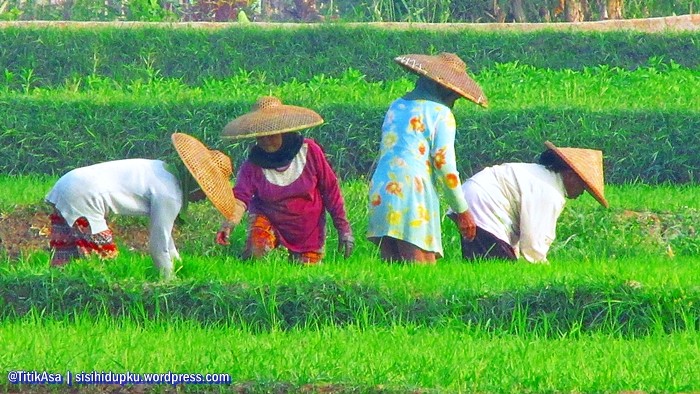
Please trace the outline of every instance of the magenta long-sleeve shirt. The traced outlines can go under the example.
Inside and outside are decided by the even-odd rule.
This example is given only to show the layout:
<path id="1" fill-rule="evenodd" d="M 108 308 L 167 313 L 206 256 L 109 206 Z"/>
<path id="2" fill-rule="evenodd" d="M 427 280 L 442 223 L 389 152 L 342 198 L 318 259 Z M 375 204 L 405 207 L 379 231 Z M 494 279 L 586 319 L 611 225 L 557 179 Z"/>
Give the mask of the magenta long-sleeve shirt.
<path id="1" fill-rule="evenodd" d="M 337 177 L 327 160 L 321 147 L 313 139 L 305 138 L 300 150 L 289 165 L 282 169 L 265 169 L 247 160 L 241 165 L 234 189 L 235 197 L 246 204 L 250 213 L 266 215 L 277 231 L 281 244 L 291 251 L 297 253 L 322 250 L 325 242 L 325 211 L 329 212 L 340 237 L 351 235 L 351 230 L 347 217 Z"/>

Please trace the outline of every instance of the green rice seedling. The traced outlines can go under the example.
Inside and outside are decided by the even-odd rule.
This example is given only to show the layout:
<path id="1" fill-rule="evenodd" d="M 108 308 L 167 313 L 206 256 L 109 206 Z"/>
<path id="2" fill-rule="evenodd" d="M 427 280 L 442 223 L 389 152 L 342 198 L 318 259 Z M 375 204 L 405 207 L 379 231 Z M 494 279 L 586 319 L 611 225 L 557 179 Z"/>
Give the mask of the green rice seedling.
<path id="1" fill-rule="evenodd" d="M 9 70 L 5 69 L 3 73 L 3 91 L 8 92 L 11 90 L 15 80 L 15 73 Z"/>
<path id="2" fill-rule="evenodd" d="M 460 259 L 455 227 L 444 222 L 445 236 L 448 243 L 447 255 L 435 268 L 385 264 L 379 260 L 376 247 L 362 238 L 366 222 L 366 182 L 352 182 L 342 184 L 358 241 L 355 255 L 346 261 L 329 251 L 325 264 L 318 267 L 302 267 L 289 263 L 282 250 L 261 261 L 243 261 L 237 257 L 245 236 L 244 226 L 236 227 L 232 248 L 220 248 L 213 243 L 213 235 L 220 219 L 210 204 L 192 204 L 192 221 L 177 229 L 183 261 L 177 265 L 178 280 L 172 283 L 173 289 L 159 282 L 159 275 L 145 251 L 131 251 L 124 243 L 121 255 L 115 260 L 103 261 L 92 259 L 73 262 L 60 271 L 49 267 L 47 252 L 41 251 L 14 258 L 4 256 L 4 276 L 19 281 L 5 284 L 6 289 L 22 288 L 23 278 L 34 276 L 41 282 L 47 274 L 58 287 L 71 284 L 70 296 L 60 295 L 53 304 L 44 294 L 42 303 L 61 316 L 70 316 L 72 310 L 87 307 L 95 313 L 102 313 L 106 305 L 128 305 L 115 312 L 132 316 L 164 316 L 163 307 L 168 311 L 168 319 L 180 317 L 179 300 L 199 309 L 189 315 L 213 323 L 245 318 L 240 324 L 255 327 L 320 327 L 351 322 L 359 325 L 415 323 L 424 326 L 451 326 L 455 324 L 513 331 L 533 330 L 547 336 L 566 335 L 588 330 L 628 330 L 631 325 L 617 326 L 618 322 L 639 316 L 640 332 L 647 336 L 660 321 L 665 330 L 694 329 L 689 300 L 668 295 L 676 304 L 650 300 L 621 288 L 624 304 L 596 298 L 603 291 L 618 291 L 617 283 L 626 283 L 647 293 L 669 289 L 690 289 L 700 281 L 697 257 L 678 248 L 673 256 L 665 252 L 653 254 L 644 243 L 630 243 L 643 238 L 643 232 L 633 235 L 627 227 L 623 232 L 605 221 L 616 218 L 588 198 L 574 199 L 564 212 L 583 211 L 584 215 L 572 222 L 563 216 L 560 231 L 571 232 L 552 253 L 550 265 L 532 265 L 523 263 L 487 262 L 466 263 Z M 665 207 L 685 213 L 686 201 L 692 203 L 694 188 L 683 188 L 672 204 L 663 204 L 660 195 L 673 195 L 674 189 L 658 191 L 659 200 L 650 189 L 646 203 L 636 190 L 647 190 L 644 184 L 608 188 L 610 200 L 621 206 Z M 230 305 L 251 301 L 255 307 L 249 316 L 223 305 L 223 283 L 241 284 L 231 293 L 244 297 Z M 133 289 L 140 283 L 151 283 L 148 288 L 161 294 L 142 306 L 145 299 L 130 299 Z M 146 219 L 124 217 L 114 223 L 125 228 L 147 228 Z M 580 310 L 569 305 L 574 296 L 592 312 L 591 320 L 567 312 Z M 91 282 L 105 285 L 90 298 L 79 293 Z M 491 317 L 483 313 L 488 302 L 495 302 L 499 312 Z M 138 308 L 134 313 L 128 311 L 132 302 Z M 589 289 L 591 283 L 599 283 L 603 287 Z M 473 301 L 483 296 L 486 303 Z M 648 309 L 657 303 L 661 309 Z M 329 250 L 335 240 L 330 236 Z M 587 296 L 596 301 L 584 302 Z"/>
<path id="3" fill-rule="evenodd" d="M 241 282 L 256 286 L 271 284 L 276 285 L 312 278 L 327 278 L 343 282 L 368 284 L 383 289 L 391 289 L 404 297 L 414 293 L 427 294 L 437 294 L 447 291 L 461 291 L 468 289 L 490 292 L 544 285 L 553 281 L 575 282 L 581 279 L 617 278 L 639 283 L 648 288 L 687 287 L 700 282 L 697 257 L 677 257 L 658 256 L 597 258 L 580 259 L 575 256 L 552 259 L 549 265 L 533 265 L 524 263 L 492 262 L 467 263 L 456 257 L 440 261 L 437 268 L 389 265 L 381 262 L 372 248 L 373 254 L 358 254 L 348 261 L 329 259 L 321 267 L 301 267 L 287 262 L 285 254 L 281 253 L 259 262 L 243 261 L 234 256 L 224 257 L 205 257 L 194 254 L 183 253 L 183 261 L 178 264 L 178 276 L 183 279 L 199 281 L 219 280 L 226 282 Z M 77 274 L 84 271 L 106 276 L 114 280 L 127 279 L 150 282 L 158 280 L 158 275 L 148 254 L 123 250 L 116 259 L 107 261 L 93 260 L 74 261 L 64 271 L 68 274 Z M 50 272 L 47 252 L 37 251 L 18 260 L 4 260 L 2 266 L 8 274 L 24 272 Z M 368 250 L 373 247 L 366 245 Z"/>
<path id="4" fill-rule="evenodd" d="M 25 68 L 27 69 L 22 69 L 19 75 L 22 91 L 25 94 L 29 94 L 33 90 L 35 85 L 39 82 L 37 77 L 35 75 L 34 70 L 30 68 Z"/>

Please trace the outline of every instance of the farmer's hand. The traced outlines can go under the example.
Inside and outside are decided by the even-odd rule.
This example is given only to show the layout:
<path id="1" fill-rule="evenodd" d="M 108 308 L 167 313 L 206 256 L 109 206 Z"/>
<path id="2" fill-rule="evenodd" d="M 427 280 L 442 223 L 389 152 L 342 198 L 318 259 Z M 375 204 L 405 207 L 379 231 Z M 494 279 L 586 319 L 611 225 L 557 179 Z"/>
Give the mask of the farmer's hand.
<path id="1" fill-rule="evenodd" d="M 354 237 L 350 234 L 344 234 L 339 237 L 338 246 L 338 252 L 343 254 L 344 258 L 349 258 L 353 251 L 355 246 Z"/>
<path id="2" fill-rule="evenodd" d="M 240 221 L 246 209 L 246 205 L 240 200 L 234 198 L 235 202 L 232 215 L 229 217 L 229 221 L 225 219 L 216 235 L 216 242 L 221 245 L 228 245 L 231 229 L 237 225 Z"/>
<path id="3" fill-rule="evenodd" d="M 470 241 L 474 239 L 476 235 L 476 224 L 472 215 L 468 209 L 467 211 L 457 214 L 456 214 L 454 219 L 457 225 L 459 231 L 462 236 Z"/>
<path id="4" fill-rule="evenodd" d="M 232 226 L 230 222 L 225 220 L 222 224 L 216 235 L 216 242 L 220 245 L 229 245 L 229 239 Z"/>

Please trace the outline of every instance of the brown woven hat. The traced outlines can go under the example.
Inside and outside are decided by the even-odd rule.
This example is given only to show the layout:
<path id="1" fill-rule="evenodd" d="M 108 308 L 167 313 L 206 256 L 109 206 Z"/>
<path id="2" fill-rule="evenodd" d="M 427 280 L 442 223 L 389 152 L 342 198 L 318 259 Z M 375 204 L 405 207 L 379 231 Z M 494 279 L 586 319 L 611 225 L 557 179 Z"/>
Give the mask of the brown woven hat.
<path id="1" fill-rule="evenodd" d="M 441 53 L 437 55 L 408 54 L 397 57 L 393 60 L 409 71 L 419 75 L 429 78 L 469 100 L 484 107 L 488 107 L 488 101 L 481 88 L 467 73 L 466 69 L 466 65 L 456 54 L 450 53 Z"/>
<path id="2" fill-rule="evenodd" d="M 226 219 L 231 220 L 234 216 L 235 200 L 230 181 L 233 171 L 230 158 L 220 151 L 209 149 L 197 139 L 187 134 L 181 133 L 174 133 L 171 137 L 172 142 L 178 154 L 189 171 L 202 190 L 215 207 L 219 210 Z"/>
<path id="3" fill-rule="evenodd" d="M 602 205 L 607 208 L 608 203 L 604 196 L 604 184 L 603 161 L 602 151 L 590 149 L 572 148 L 559 148 L 549 141 L 545 141 L 545 146 L 550 149 L 566 162 L 578 176 L 582 179 L 586 186 L 587 191 Z"/>
<path id="4" fill-rule="evenodd" d="M 321 116 L 312 110 L 301 107 L 289 105 L 283 105 L 280 99 L 270 96 L 266 96 L 258 99 L 251 111 L 229 122 L 225 127 L 222 133 L 222 138 L 239 138 L 256 137 L 289 132 L 312 127 L 322 124 L 323 120 Z"/>

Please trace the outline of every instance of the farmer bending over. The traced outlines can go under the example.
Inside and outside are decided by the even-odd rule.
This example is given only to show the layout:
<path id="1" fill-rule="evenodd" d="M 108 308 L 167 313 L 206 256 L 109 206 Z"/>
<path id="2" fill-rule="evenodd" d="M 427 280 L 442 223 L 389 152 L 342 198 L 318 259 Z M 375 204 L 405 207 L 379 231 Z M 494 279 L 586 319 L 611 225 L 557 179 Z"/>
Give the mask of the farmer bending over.
<path id="1" fill-rule="evenodd" d="M 476 237 L 472 240 L 461 238 L 462 256 L 466 259 L 493 258 L 516 260 L 522 255 L 529 262 L 545 262 L 550 245 L 555 238 L 556 223 L 565 205 L 565 198 L 576 199 L 586 190 L 604 207 L 608 206 L 604 193 L 604 184 L 602 152 L 598 150 L 571 148 L 558 148 L 548 141 L 544 143 L 548 149 L 541 154 L 538 163 L 507 163 L 485 168 L 467 180 L 461 187 L 477 226 Z M 454 212 L 447 215 L 454 220 Z"/>
<path id="2" fill-rule="evenodd" d="M 229 180 L 232 173 L 231 160 L 224 154 L 215 150 L 210 150 L 195 138 L 183 133 L 174 133 L 171 138 L 180 159 L 171 165 L 159 160 L 133 159 L 110 161 L 75 169 L 62 176 L 47 195 L 46 199 L 55 209 L 50 216 L 51 226 L 50 246 L 53 252 L 51 266 L 63 266 L 72 259 L 95 254 L 103 258 L 115 258 L 118 252 L 106 220 L 107 214 L 149 216 L 150 220 L 149 251 L 154 263 L 166 279 L 173 277 L 173 260 L 180 258 L 172 236 L 172 231 L 176 217 L 185 213 L 187 202 L 201 200 L 206 196 L 225 217 L 233 221 L 240 220 L 243 211 L 237 210 L 231 190 Z"/>

